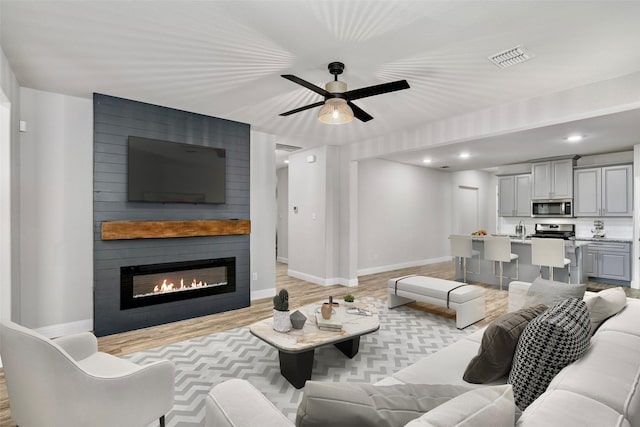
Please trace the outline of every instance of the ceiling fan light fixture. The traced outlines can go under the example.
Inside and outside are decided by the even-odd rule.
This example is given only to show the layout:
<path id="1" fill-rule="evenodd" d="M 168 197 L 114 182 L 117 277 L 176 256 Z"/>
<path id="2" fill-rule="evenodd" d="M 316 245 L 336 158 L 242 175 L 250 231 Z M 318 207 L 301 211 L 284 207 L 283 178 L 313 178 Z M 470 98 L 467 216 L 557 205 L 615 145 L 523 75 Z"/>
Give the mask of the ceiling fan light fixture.
<path id="1" fill-rule="evenodd" d="M 318 120 L 327 124 L 342 124 L 351 122 L 354 118 L 354 113 L 345 100 L 341 98 L 331 98 L 326 100 L 319 112 L 318 116 Z"/>

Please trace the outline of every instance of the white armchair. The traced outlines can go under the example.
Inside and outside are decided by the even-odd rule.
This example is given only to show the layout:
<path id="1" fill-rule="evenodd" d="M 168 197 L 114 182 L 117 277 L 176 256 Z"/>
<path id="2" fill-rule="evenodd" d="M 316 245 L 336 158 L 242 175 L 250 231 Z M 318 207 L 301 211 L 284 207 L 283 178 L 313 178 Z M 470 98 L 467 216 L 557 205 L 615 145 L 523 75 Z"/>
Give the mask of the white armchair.
<path id="1" fill-rule="evenodd" d="M 157 419 L 164 427 L 164 415 L 172 408 L 174 399 L 174 364 L 168 361 L 159 361 L 144 366 L 140 366 L 121 358 L 97 351 L 97 340 L 93 334 L 87 332 L 51 340 L 33 331 L 12 322 L 1 322 L 0 327 L 0 350 L 8 393 L 12 418 L 20 427 L 41 426 L 77 426 L 108 427 L 119 426 L 145 426 Z"/>

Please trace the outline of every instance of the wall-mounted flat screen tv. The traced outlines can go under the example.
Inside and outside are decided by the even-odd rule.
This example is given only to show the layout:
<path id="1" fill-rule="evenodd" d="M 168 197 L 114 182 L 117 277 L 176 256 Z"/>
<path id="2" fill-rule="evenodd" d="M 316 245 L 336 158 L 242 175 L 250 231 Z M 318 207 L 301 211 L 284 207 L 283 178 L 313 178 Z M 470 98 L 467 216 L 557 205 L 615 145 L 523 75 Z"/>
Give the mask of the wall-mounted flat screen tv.
<path id="1" fill-rule="evenodd" d="M 128 200 L 134 202 L 189 203 L 203 203 L 220 204 L 225 203 L 226 173 L 226 153 L 224 149 L 129 136 L 128 141 Z"/>

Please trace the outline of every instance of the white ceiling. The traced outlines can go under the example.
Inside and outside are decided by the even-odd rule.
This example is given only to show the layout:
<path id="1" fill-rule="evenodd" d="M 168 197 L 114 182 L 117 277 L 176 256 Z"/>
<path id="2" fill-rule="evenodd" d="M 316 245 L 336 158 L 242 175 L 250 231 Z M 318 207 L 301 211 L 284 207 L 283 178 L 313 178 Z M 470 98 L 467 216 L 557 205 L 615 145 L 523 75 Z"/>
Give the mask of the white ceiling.
<path id="1" fill-rule="evenodd" d="M 21 86 L 88 98 L 97 92 L 249 123 L 253 129 L 276 135 L 279 143 L 305 147 L 346 144 L 416 127 L 435 120 L 563 90 L 640 71 L 640 2 L 634 1 L 280 1 L 48 1 L 0 0 L 0 42 Z M 457 167 L 451 156 L 464 148 L 461 144 L 433 148 L 429 152 L 399 153 L 387 159 L 422 165 L 424 155 L 434 158 L 433 168 L 448 164 L 452 170 L 487 167 L 547 156 L 625 150 L 638 142 L 640 114 L 636 111 L 595 119 L 476 141 L 466 162 Z M 279 113 L 321 100 L 320 96 L 280 77 L 290 73 L 321 86 L 332 78 L 325 67 L 332 61 L 343 61 L 347 67 L 341 78 L 352 89 L 402 79 L 408 80 L 411 89 L 355 101 L 375 120 L 335 126 L 320 124 L 316 119 L 317 109 L 279 118 Z M 488 55 L 522 44 L 536 56 L 531 61 L 501 70 L 487 60 Z M 584 143 L 571 146 L 558 140 L 571 130 L 587 135 Z"/>

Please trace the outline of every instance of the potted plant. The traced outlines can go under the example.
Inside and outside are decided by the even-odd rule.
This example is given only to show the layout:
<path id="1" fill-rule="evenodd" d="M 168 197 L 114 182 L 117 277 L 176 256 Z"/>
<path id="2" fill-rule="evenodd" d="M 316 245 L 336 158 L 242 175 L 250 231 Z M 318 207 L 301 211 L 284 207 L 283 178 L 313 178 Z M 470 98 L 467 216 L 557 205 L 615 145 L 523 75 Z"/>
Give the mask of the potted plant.
<path id="1" fill-rule="evenodd" d="M 274 330 L 281 332 L 287 332 L 291 329 L 291 325 L 289 307 L 288 298 L 289 300 L 288 291 L 282 288 L 278 294 L 273 297 L 274 308 L 273 312 L 273 316 L 274 320 L 273 325 Z"/>

